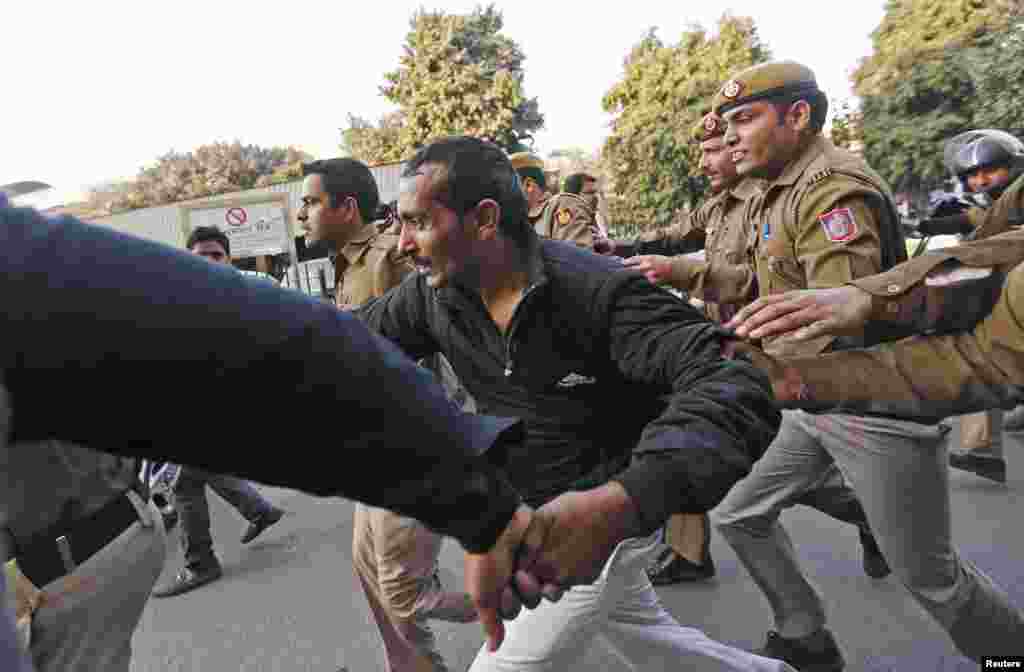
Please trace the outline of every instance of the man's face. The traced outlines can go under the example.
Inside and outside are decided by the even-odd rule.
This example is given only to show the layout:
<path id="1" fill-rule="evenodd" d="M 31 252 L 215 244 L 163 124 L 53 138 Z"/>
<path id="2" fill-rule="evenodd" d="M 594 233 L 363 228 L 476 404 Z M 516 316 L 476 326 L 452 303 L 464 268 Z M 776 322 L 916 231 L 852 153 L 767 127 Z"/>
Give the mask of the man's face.
<path id="1" fill-rule="evenodd" d="M 426 276 L 428 285 L 435 288 L 444 288 L 457 279 L 465 279 L 472 285 L 471 277 L 476 268 L 474 256 L 476 237 L 473 232 L 476 228 L 469 220 L 474 214 L 469 212 L 460 223 L 457 214 L 436 200 L 438 178 L 443 179 L 437 164 L 426 164 L 421 169 L 421 174 L 402 180 L 398 202 L 399 216 L 402 226 L 399 244 L 400 250 L 411 258 L 417 271 Z"/>
<path id="2" fill-rule="evenodd" d="M 321 174 L 311 174 L 304 179 L 302 189 L 302 203 L 297 214 L 297 219 L 305 235 L 307 244 L 311 246 L 323 242 L 336 249 L 355 234 L 358 227 L 354 222 L 357 211 L 354 198 L 350 197 L 343 200 L 336 208 L 332 208 L 329 195 L 323 191 Z"/>
<path id="3" fill-rule="evenodd" d="M 731 153 L 722 136 L 718 136 L 701 142 L 701 155 L 700 166 L 702 171 L 709 179 L 712 192 L 716 194 L 731 187 L 738 181 L 736 166 L 733 162 Z"/>
<path id="4" fill-rule="evenodd" d="M 201 256 L 214 263 L 231 264 L 231 259 L 220 242 L 212 240 L 208 240 L 196 243 L 191 249 L 191 253 Z"/>
<path id="5" fill-rule="evenodd" d="M 600 194 L 596 180 L 586 180 L 583 184 L 580 196 L 587 204 L 591 209 L 596 211 L 598 209 Z"/>
<path id="6" fill-rule="evenodd" d="M 531 210 L 543 200 L 545 193 L 538 183 L 531 178 L 521 176 L 520 181 L 521 187 L 527 199 L 528 206 Z"/>
<path id="7" fill-rule="evenodd" d="M 966 178 L 967 186 L 970 191 L 976 193 L 986 193 L 994 189 L 998 189 L 1006 186 L 1010 180 L 1010 175 L 1009 168 L 1005 166 L 987 166 L 968 172 Z"/>
<path id="8" fill-rule="evenodd" d="M 790 106 L 791 112 L 780 119 L 780 113 L 772 102 L 756 101 L 729 111 L 723 116 L 729 125 L 724 139 L 739 177 L 757 177 L 771 180 L 776 178 L 795 154 L 800 141 L 800 132 L 806 125 L 806 120 L 792 112 L 798 105 Z"/>

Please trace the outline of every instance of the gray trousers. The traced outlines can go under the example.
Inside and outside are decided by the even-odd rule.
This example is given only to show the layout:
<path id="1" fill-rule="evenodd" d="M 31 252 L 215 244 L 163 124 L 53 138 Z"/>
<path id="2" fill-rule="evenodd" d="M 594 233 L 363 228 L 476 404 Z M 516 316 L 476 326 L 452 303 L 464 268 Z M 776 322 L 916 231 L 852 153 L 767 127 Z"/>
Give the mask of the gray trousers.
<path id="1" fill-rule="evenodd" d="M 785 411 L 778 436 L 747 477 L 735 485 L 714 513 L 714 523 L 766 596 L 773 611 L 778 632 L 785 637 L 800 637 L 825 625 L 824 607 L 818 592 L 801 571 L 790 538 L 777 519 L 803 492 L 816 487 L 834 462 L 838 465 L 859 497 L 871 527 L 893 572 L 925 610 L 948 631 L 959 651 L 975 660 L 994 651 L 1019 652 L 1024 648 L 1024 613 L 1010 604 L 1006 593 L 974 565 L 960 557 L 951 543 L 947 450 L 944 428 L 905 421 L 838 414 L 814 415 L 799 411 Z"/>
<path id="2" fill-rule="evenodd" d="M 71 573 L 43 587 L 46 597 L 41 607 L 33 613 L 30 652 L 37 672 L 128 672 L 130 667 L 131 639 L 140 620 L 151 591 L 163 568 L 166 556 L 165 535 L 162 519 L 156 507 L 150 504 L 150 526 L 137 522 Z"/>
<path id="3" fill-rule="evenodd" d="M 248 521 L 253 522 L 274 507 L 247 481 L 231 476 L 210 473 L 190 467 L 183 467 L 174 492 L 175 505 L 181 517 L 181 542 L 184 554 L 186 567 L 195 570 L 208 568 L 218 563 L 213 550 L 209 506 L 206 495 L 206 485 L 231 505 Z"/>

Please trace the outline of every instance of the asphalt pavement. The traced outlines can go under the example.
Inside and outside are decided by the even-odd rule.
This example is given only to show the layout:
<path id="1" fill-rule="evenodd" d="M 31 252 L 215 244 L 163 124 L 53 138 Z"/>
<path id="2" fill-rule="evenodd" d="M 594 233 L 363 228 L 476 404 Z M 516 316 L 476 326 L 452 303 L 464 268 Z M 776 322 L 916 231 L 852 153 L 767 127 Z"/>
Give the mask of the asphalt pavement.
<path id="1" fill-rule="evenodd" d="M 352 504 L 345 500 L 317 498 L 289 490 L 261 487 L 267 496 L 290 514 L 247 547 L 237 542 L 247 523 L 217 496 L 210 497 L 215 545 L 225 571 L 224 579 L 174 599 L 151 600 L 134 638 L 133 672 L 243 671 L 250 672 L 364 672 L 384 670 L 383 651 L 351 569 Z M 850 671 L 974 672 L 978 666 L 958 655 L 944 631 L 931 621 L 894 577 L 875 581 L 862 573 L 857 531 L 805 507 L 795 507 L 783 518 L 810 576 L 826 597 L 830 625 L 842 645 Z M 954 539 L 962 553 L 1002 585 L 1017 605 L 1024 605 L 1024 536 L 1020 517 L 1024 510 L 1024 452 L 1016 435 L 1008 441 L 1009 482 L 1004 486 L 955 470 L 950 473 Z M 771 622 L 768 605 L 728 546 L 716 535 L 711 546 L 718 572 L 711 582 L 657 589 L 667 609 L 684 624 L 703 629 L 710 636 L 747 649 L 760 645 Z M 441 650 L 452 672 L 468 669 L 483 640 L 479 625 L 434 623 Z M 461 585 L 462 565 L 458 545 L 448 540 L 442 553 L 442 569 L 447 585 Z M 585 669 L 612 671 L 624 668 L 597 646 L 587 654 Z M 162 581 L 170 579 L 182 565 L 177 531 L 168 538 L 169 554 Z"/>

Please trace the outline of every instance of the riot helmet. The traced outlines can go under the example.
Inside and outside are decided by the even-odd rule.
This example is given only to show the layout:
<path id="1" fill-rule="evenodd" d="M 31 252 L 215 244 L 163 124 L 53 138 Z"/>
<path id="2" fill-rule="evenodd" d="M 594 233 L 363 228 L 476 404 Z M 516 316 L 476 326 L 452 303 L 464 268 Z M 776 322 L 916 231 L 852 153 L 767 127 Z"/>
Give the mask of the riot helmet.
<path id="1" fill-rule="evenodd" d="M 1009 185 L 1024 172 L 1024 143 L 1008 133 L 993 129 L 982 129 L 965 132 L 947 141 L 944 150 L 944 164 L 953 175 L 958 178 L 964 190 L 982 198 L 982 200 L 996 200 Z M 968 186 L 968 176 L 982 168 L 1006 167 L 1009 178 L 1004 182 L 995 186 L 972 189 Z"/>

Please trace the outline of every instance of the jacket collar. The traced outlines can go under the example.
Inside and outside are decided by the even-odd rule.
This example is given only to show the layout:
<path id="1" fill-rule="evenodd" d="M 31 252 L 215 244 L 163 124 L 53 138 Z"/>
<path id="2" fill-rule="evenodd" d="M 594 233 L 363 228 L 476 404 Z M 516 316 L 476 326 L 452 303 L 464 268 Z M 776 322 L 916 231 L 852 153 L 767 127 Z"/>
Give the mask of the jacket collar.
<path id="1" fill-rule="evenodd" d="M 348 265 L 356 264 L 366 251 L 367 245 L 378 233 L 375 223 L 368 223 L 347 243 L 343 246 L 339 252 L 332 257 L 332 262 L 337 266 L 337 258 L 340 256 L 344 258 Z"/>
<path id="2" fill-rule="evenodd" d="M 788 164 L 778 178 L 777 178 L 767 186 L 790 186 L 796 183 L 812 162 L 826 152 L 827 147 L 825 137 L 819 133 L 804 149 L 797 157 Z"/>

